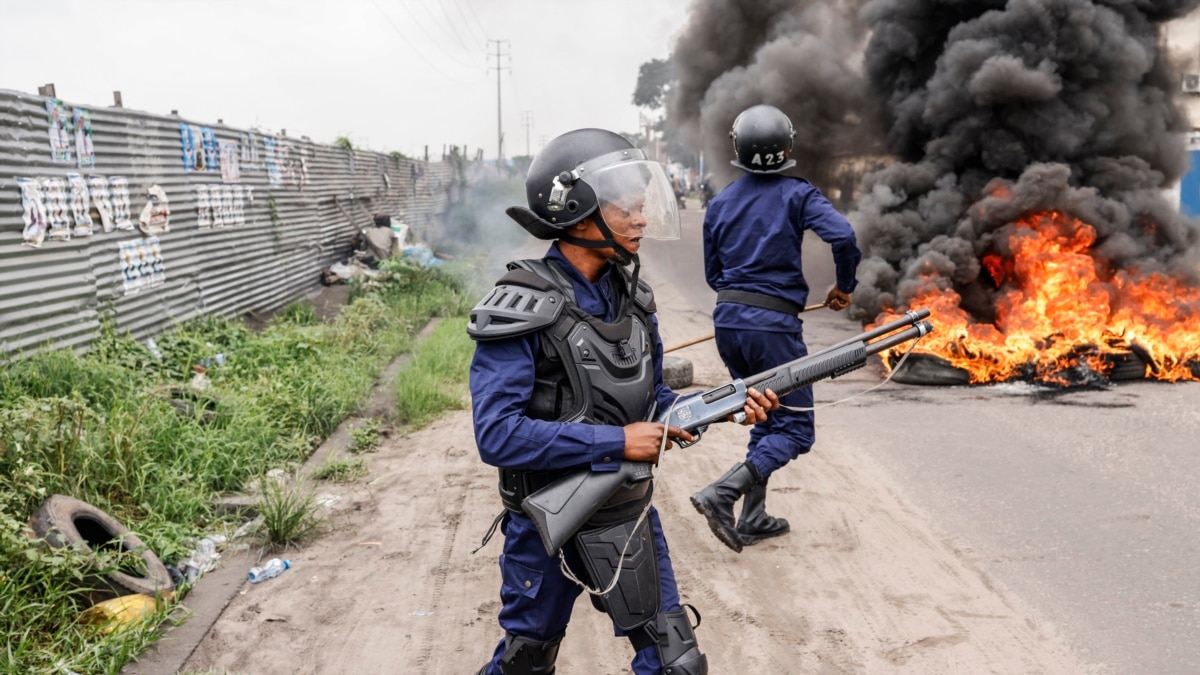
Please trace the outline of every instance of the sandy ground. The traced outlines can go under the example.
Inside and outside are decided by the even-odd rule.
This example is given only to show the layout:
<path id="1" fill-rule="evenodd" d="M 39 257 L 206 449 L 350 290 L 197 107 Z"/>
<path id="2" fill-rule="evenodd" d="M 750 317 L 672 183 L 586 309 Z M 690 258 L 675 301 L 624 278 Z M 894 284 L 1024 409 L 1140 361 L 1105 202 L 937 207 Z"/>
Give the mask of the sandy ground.
<path id="1" fill-rule="evenodd" d="M 713 673 L 1088 673 L 1050 629 L 1037 623 L 1018 601 L 957 552 L 923 515 L 902 501 L 901 491 L 883 470 L 827 433 L 818 448 L 772 478 L 768 510 L 791 521 L 792 533 L 734 553 L 717 542 L 687 499 L 741 458 L 747 429 L 717 424 L 696 447 L 669 452 L 659 470 L 655 502 L 662 516 L 684 601 L 695 605 L 704 618 L 696 633 Z M 294 568 L 259 586 L 245 583 L 186 663 L 184 670 L 256 674 L 291 673 L 472 673 L 484 663 L 501 633 L 497 621 L 501 536 L 473 554 L 498 509 L 494 470 L 480 463 L 472 440 L 470 413 L 460 410 L 417 432 L 392 438 L 368 458 L 370 475 L 355 484 L 321 486 L 341 498 L 331 510 L 329 531 L 315 543 L 288 553 Z M 627 673 L 632 651 L 626 640 L 613 637 L 608 619 L 581 596 L 557 664 L 561 673 Z M 710 341 L 677 352 L 694 362 L 696 387 L 708 387 L 728 379 Z M 676 340 L 711 330 L 707 316 L 660 307 L 660 318 Z"/>

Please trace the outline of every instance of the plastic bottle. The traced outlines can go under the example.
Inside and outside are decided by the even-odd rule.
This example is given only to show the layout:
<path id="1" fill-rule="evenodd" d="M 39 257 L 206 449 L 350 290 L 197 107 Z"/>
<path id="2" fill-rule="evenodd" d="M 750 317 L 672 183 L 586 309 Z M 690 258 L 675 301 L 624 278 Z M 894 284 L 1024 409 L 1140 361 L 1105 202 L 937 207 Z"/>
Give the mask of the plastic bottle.
<path id="1" fill-rule="evenodd" d="M 291 566 L 290 561 L 279 559 L 281 558 L 273 558 L 260 566 L 252 567 L 249 571 L 248 578 L 251 583 L 258 583 L 276 576 Z"/>

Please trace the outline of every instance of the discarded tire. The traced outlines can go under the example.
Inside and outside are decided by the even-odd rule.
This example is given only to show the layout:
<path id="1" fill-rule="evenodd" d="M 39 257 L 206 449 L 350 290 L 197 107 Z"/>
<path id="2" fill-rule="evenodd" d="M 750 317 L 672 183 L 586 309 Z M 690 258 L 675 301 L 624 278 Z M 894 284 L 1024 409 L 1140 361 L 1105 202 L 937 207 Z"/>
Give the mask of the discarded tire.
<path id="1" fill-rule="evenodd" d="M 65 495 L 52 495 L 35 511 L 29 524 L 37 538 L 42 539 L 52 548 L 73 547 L 91 551 L 120 550 L 137 552 L 142 564 L 138 570 L 125 568 L 103 575 L 92 575 L 85 578 L 95 589 L 91 596 L 94 602 L 132 594 L 145 594 L 153 596 L 171 591 L 174 585 L 168 572 L 162 562 L 138 537 L 110 515 L 87 503 Z"/>
<path id="2" fill-rule="evenodd" d="M 691 361 L 685 358 L 666 354 L 663 359 L 663 379 L 665 384 L 672 389 L 679 390 L 691 386 L 693 381 L 693 367 Z"/>
<path id="3" fill-rule="evenodd" d="M 941 386 L 955 386 L 966 385 L 970 383 L 970 374 L 965 370 L 951 365 L 949 361 L 935 355 L 918 352 L 909 353 L 907 360 L 897 368 L 898 359 L 891 364 L 896 368 L 893 375 L 893 381 L 903 384 Z"/>
<path id="4" fill-rule="evenodd" d="M 165 392 L 167 403 L 177 410 L 186 419 L 198 419 L 205 424 L 213 422 L 217 415 L 217 400 L 212 396 L 184 387 L 172 387 Z"/>

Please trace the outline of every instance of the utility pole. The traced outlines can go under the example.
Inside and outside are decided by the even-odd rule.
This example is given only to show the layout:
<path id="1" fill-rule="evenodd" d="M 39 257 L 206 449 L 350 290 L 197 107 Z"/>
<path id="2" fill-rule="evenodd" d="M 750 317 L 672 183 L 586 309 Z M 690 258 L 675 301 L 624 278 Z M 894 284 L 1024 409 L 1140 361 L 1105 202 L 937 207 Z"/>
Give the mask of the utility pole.
<path id="1" fill-rule="evenodd" d="M 502 57 L 509 57 L 511 63 L 511 51 L 507 53 L 502 53 L 502 46 L 510 43 L 510 40 L 489 40 L 489 44 L 495 42 L 496 48 L 495 56 L 496 60 L 495 67 L 497 74 L 497 128 L 498 142 L 497 167 L 502 163 L 504 155 L 504 143 L 502 126 L 501 103 L 501 72 L 506 68 L 502 64 Z M 511 74 L 511 65 L 509 68 Z"/>
<path id="2" fill-rule="evenodd" d="M 526 156 L 531 156 L 530 147 L 530 131 L 533 121 L 533 115 L 532 111 L 525 110 L 527 111 L 522 111 L 522 123 L 525 131 L 526 139 Z"/>

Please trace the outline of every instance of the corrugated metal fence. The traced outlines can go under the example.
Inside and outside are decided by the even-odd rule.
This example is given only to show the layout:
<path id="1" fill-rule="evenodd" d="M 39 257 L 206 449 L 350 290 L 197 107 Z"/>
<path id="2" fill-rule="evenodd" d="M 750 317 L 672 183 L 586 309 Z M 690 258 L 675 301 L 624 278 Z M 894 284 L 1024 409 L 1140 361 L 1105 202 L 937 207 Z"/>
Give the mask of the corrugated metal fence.
<path id="1" fill-rule="evenodd" d="M 451 162 L 426 162 L 318 144 L 311 141 L 117 108 L 96 108 L 0 89 L 0 361 L 38 348 L 85 348 L 96 336 L 103 317 L 141 340 L 197 315 L 230 315 L 274 309 L 317 290 L 322 269 L 349 256 L 353 232 L 369 225 L 377 212 L 398 217 L 419 233 L 432 233 L 459 179 Z M 155 185 L 167 199 L 169 229 L 162 231 L 147 205 Z"/>

